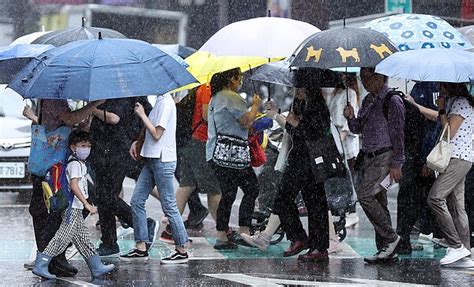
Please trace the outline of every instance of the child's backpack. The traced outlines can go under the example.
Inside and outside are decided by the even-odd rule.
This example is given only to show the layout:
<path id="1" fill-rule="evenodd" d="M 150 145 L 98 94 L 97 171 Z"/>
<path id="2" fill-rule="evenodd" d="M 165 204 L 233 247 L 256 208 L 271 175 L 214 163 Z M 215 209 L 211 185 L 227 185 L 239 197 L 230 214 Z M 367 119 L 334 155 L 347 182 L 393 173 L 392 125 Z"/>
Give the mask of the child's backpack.
<path id="1" fill-rule="evenodd" d="M 49 213 L 54 212 L 61 212 L 65 210 L 72 205 L 72 202 L 74 198 L 74 195 L 69 186 L 66 174 L 66 170 L 67 164 L 62 162 L 57 162 L 49 169 L 42 184 L 43 194 L 43 198 L 47 209 Z M 76 159 L 71 159 L 68 163 L 75 160 Z"/>

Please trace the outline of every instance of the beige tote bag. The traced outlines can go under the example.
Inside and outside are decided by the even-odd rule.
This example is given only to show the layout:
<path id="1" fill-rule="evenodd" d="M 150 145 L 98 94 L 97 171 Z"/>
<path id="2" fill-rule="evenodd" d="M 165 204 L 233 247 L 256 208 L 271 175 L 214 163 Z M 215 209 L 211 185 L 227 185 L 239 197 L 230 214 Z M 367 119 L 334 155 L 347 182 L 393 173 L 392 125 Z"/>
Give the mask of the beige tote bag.
<path id="1" fill-rule="evenodd" d="M 442 173 L 444 172 L 449 164 L 451 157 L 452 153 L 450 143 L 449 145 L 450 139 L 450 129 L 448 123 L 444 128 L 438 142 L 427 157 L 426 163 L 429 168 L 437 172 Z"/>

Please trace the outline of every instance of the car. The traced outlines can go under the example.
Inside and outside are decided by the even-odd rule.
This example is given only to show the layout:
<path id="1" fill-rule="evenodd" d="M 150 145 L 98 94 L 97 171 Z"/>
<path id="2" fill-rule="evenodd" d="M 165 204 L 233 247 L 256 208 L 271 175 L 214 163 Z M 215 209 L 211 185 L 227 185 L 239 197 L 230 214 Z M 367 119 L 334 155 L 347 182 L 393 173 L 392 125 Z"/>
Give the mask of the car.
<path id="1" fill-rule="evenodd" d="M 21 114 L 26 103 L 33 104 L 30 102 L 24 101 L 21 96 L 10 89 L 6 89 L 4 85 L 0 85 L 0 191 L 19 191 L 24 194 L 28 194 L 32 188 L 30 177 L 27 167 L 31 143 L 31 121 Z"/>

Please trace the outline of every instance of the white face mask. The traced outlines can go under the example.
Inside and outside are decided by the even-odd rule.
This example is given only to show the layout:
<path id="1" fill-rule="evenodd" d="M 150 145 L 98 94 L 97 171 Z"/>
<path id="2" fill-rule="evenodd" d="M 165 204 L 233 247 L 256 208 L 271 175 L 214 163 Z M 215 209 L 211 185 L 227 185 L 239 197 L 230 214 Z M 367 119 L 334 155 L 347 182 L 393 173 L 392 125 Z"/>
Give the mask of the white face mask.
<path id="1" fill-rule="evenodd" d="M 89 147 L 77 147 L 75 153 L 79 160 L 86 160 L 90 154 L 91 150 L 91 148 Z"/>

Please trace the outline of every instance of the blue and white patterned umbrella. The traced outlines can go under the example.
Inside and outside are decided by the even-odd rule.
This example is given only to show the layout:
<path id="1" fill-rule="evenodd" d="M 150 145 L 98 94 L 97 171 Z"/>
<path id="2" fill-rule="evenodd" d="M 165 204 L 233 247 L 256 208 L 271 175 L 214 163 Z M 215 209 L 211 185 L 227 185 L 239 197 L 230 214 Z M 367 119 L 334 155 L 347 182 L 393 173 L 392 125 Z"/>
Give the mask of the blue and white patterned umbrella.
<path id="1" fill-rule="evenodd" d="M 383 34 L 396 44 L 400 51 L 428 48 L 457 48 L 466 49 L 472 47 L 471 43 L 457 30 L 440 17 L 430 15 L 418 14 L 399 14 L 380 18 L 367 22 L 362 28 L 367 28 L 375 30 Z"/>

